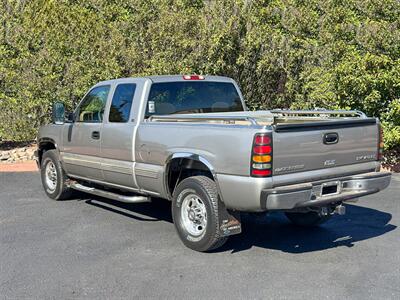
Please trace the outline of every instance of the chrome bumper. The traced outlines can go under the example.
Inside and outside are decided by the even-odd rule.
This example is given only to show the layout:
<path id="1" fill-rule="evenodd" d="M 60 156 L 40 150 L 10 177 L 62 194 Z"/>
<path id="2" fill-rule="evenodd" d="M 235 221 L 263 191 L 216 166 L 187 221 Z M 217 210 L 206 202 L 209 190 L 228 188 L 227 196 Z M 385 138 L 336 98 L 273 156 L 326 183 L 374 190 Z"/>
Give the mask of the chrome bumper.
<path id="1" fill-rule="evenodd" d="M 330 203 L 341 202 L 378 192 L 386 187 L 390 184 L 391 176 L 391 172 L 382 173 L 376 172 L 369 173 L 334 179 L 335 180 L 327 180 L 279 187 L 271 189 L 264 189 L 261 193 L 261 205 L 263 209 L 272 210 L 286 210 L 299 208 L 324 206 Z M 337 184 L 337 190 L 335 193 L 322 195 L 322 187 L 327 184 Z"/>

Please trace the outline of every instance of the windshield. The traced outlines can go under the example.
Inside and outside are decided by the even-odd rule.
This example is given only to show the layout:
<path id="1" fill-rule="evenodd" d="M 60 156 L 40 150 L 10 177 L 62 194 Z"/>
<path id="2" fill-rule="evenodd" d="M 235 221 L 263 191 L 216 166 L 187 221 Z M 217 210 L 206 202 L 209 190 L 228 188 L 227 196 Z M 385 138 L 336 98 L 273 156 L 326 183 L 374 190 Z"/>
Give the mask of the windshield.
<path id="1" fill-rule="evenodd" d="M 187 82 L 170 82 L 156 83 L 152 84 L 146 109 L 146 117 L 153 115 L 161 115 L 179 113 L 200 113 L 223 112 L 243 111 L 244 109 L 239 95 L 235 87 L 232 83 L 226 82 L 189 81 Z"/>

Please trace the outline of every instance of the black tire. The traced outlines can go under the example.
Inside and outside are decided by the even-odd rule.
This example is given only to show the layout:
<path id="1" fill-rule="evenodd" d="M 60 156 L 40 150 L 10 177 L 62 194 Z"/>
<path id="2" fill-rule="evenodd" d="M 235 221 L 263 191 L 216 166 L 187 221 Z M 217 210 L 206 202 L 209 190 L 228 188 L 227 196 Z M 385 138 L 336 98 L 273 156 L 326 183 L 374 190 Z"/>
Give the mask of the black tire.
<path id="1" fill-rule="evenodd" d="M 40 168 L 42 184 L 45 192 L 49 198 L 56 200 L 64 200 L 70 198 L 72 195 L 72 189 L 67 186 L 67 182 L 68 178 L 63 170 L 59 159 L 57 150 L 47 150 L 43 155 L 41 163 L 41 170 Z M 47 183 L 46 178 L 46 169 L 49 163 L 52 163 L 54 167 L 56 174 L 55 185 L 54 187 Z"/>
<path id="2" fill-rule="evenodd" d="M 313 211 L 309 211 L 311 212 L 300 213 L 302 212 L 286 212 L 285 214 L 288 219 L 294 224 L 300 226 L 307 227 L 311 227 L 320 225 L 324 223 L 330 219 L 332 215 L 330 214 L 324 215 L 319 212 Z"/>
<path id="3" fill-rule="evenodd" d="M 212 250 L 222 246 L 227 241 L 227 237 L 220 235 L 219 226 L 219 200 L 217 188 L 215 182 L 206 176 L 194 176 L 185 179 L 177 186 L 173 194 L 172 215 L 176 230 L 180 238 L 185 245 L 190 248 L 197 251 L 203 252 Z M 202 233 L 196 236 L 190 233 L 185 227 L 181 211 L 184 206 L 182 205 L 188 195 L 192 195 L 192 194 L 198 197 L 205 207 L 207 223 Z"/>

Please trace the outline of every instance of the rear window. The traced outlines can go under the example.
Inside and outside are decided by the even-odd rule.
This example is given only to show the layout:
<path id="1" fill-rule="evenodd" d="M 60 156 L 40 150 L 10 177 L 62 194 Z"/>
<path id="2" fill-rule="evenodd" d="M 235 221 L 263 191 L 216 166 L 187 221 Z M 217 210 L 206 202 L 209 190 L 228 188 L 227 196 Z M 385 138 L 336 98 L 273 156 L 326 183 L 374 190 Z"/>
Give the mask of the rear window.
<path id="1" fill-rule="evenodd" d="M 146 117 L 153 115 L 162 115 L 178 113 L 200 113 L 223 112 L 243 111 L 243 105 L 235 87 L 232 83 L 218 82 L 190 81 L 192 82 L 174 82 L 156 83 L 152 84 L 148 100 L 146 111 Z"/>

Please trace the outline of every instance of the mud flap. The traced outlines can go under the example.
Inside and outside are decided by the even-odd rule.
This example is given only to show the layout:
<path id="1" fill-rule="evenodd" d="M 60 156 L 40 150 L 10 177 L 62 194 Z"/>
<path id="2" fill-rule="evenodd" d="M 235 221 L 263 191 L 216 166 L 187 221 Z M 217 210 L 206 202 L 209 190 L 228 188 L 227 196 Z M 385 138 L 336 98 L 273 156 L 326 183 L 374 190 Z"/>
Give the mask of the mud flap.
<path id="1" fill-rule="evenodd" d="M 224 204 L 220 201 L 219 202 L 219 220 L 220 228 L 219 226 L 220 234 L 224 236 L 228 236 L 237 234 L 241 233 L 241 226 L 240 213 L 236 211 L 229 211 L 226 209 Z"/>

